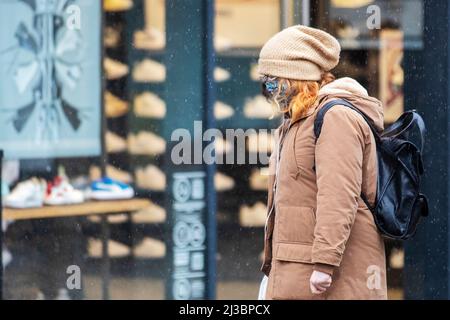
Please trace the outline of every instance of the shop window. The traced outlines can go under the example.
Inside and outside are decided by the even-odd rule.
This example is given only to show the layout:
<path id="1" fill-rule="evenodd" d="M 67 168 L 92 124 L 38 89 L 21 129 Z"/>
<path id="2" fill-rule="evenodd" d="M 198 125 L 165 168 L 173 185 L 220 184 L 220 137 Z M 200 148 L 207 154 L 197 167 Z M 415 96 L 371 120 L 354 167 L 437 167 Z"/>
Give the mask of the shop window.
<path id="1" fill-rule="evenodd" d="M 166 0 L 104 1 L 103 49 L 100 43 L 100 33 L 86 32 L 56 32 L 57 70 L 38 76 L 41 65 L 31 35 L 33 8 L 26 5 L 31 1 L 15 1 L 28 16 L 7 16 L 12 0 L 0 4 L 0 40 L 0 62 L 11 68 L 0 68 L 1 79 L 9 79 L 0 83 L 0 119 L 5 119 L 0 145 L 5 151 L 2 192 L 5 197 L 25 181 L 27 186 L 44 194 L 64 180 L 66 190 L 83 190 L 105 175 L 117 181 L 115 186 L 126 194 L 133 187 L 132 198 L 107 204 L 103 199 L 78 201 L 85 193 L 74 191 L 70 203 L 39 203 L 38 208 L 22 208 L 9 196 L 4 211 L 4 297 L 20 299 L 85 298 L 162 299 L 169 296 L 167 283 L 170 276 L 167 262 L 173 235 L 166 232 L 171 213 L 166 211 L 168 180 L 163 166 L 169 152 L 163 129 L 171 107 L 166 103 L 168 94 L 178 94 L 167 90 L 166 43 L 172 21 L 166 20 Z M 215 0 L 214 71 L 215 91 L 214 114 L 217 127 L 223 132 L 227 129 L 274 129 L 281 121 L 261 93 L 257 62 L 260 49 L 271 36 L 290 24 L 305 23 L 327 30 L 338 38 L 342 46 L 341 62 L 333 72 L 339 77 L 352 76 L 384 103 L 386 124 L 393 122 L 405 109 L 403 95 L 404 73 L 402 59 L 405 50 L 417 50 L 423 47 L 423 3 L 419 0 L 404 1 L 372 0 Z M 256 299 L 260 281 L 268 179 L 267 163 L 251 164 L 217 164 L 214 186 L 217 196 L 217 298 L 222 299 Z M 388 241 L 388 259 L 392 298 L 401 297 L 400 277 L 404 258 L 401 244 Z M 272 137 L 250 135 L 242 147 L 247 156 L 270 150 Z M 197 252 L 190 257 L 184 251 L 176 262 L 203 271 L 203 256 Z M 180 289 L 179 296 L 195 298 L 203 295 L 205 288 L 201 281 Z M 91 30 L 101 30 L 101 9 L 99 5 L 85 18 Z M 61 103 L 46 113 L 34 113 L 33 106 L 41 106 L 50 95 Z M 81 271 L 81 289 L 67 291 L 67 278 Z M 216 150 L 225 154 L 238 147 L 219 140 Z M 368 19 L 380 9 L 379 27 L 368 28 Z M 34 143 L 48 138 L 54 143 L 55 149 Z M 41 23 L 48 25 L 60 21 L 47 16 Z M 90 55 L 95 56 L 91 64 L 78 63 Z M 103 99 L 100 72 L 102 64 L 104 69 Z M 116 214 L 105 216 L 105 206 Z M 180 231 L 181 239 L 190 231 L 186 228 Z M 204 229 L 196 228 L 197 235 L 205 236 Z M 79 127 L 83 134 L 74 139 Z M 46 49 L 50 50 L 51 41 L 46 41 Z M 70 211 L 84 214 L 69 216 Z M 78 285 L 75 276 L 71 285 Z M 16 49 L 24 54 L 15 56 Z M 110 182 L 102 179 L 103 187 Z"/>
<path id="2" fill-rule="evenodd" d="M 101 2 L 73 1 L 57 7 L 54 1 L 38 1 L 35 8 L 30 1 L 10 1 L 0 4 L 2 16 L 13 10 L 17 15 L 2 18 L 1 44 L 10 42 L 10 48 L 0 48 L 0 58 L 13 61 L 11 70 L 1 69 L 13 81 L 1 81 L 0 107 L 10 123 L 10 128 L 5 127 L 0 144 L 5 153 L 2 182 L 4 231 L 3 254 L 4 272 L 2 298 L 10 299 L 161 299 L 165 297 L 164 284 L 166 272 L 162 266 L 166 255 L 164 228 L 166 213 L 162 205 L 165 178 L 159 166 L 160 155 L 165 152 L 165 142 L 160 136 L 159 124 L 165 115 L 163 88 L 165 69 L 162 61 L 165 44 L 165 1 L 105 1 L 103 11 L 103 28 Z M 72 29 L 65 23 L 70 12 L 81 12 L 81 29 Z M 101 67 L 104 71 L 104 95 L 102 100 Z M 35 10 L 47 13 L 37 15 L 37 24 L 32 24 Z M 122 195 L 108 193 L 114 189 Z M 103 31 L 103 51 L 100 39 Z M 17 54 L 21 49 L 27 54 Z M 149 197 L 150 189 L 155 196 Z"/>
<path id="3" fill-rule="evenodd" d="M 276 0 L 216 0 L 215 32 L 216 66 L 216 99 L 215 110 L 217 126 L 224 132 L 228 129 L 251 129 L 255 130 L 276 128 L 280 120 L 278 116 L 273 117 L 274 111 L 272 107 L 261 94 L 257 62 L 260 49 L 268 39 L 281 30 L 283 18 L 282 1 Z M 259 283 L 263 275 L 259 272 L 262 256 L 264 228 L 267 211 L 266 205 L 267 187 L 267 164 L 252 164 L 238 165 L 224 164 L 217 166 L 216 182 L 218 231 L 218 299 L 253 299 L 257 297 Z M 249 138 L 244 150 L 235 150 L 239 152 L 245 152 L 248 157 L 251 153 L 264 152 L 265 147 Z"/>
<path id="4" fill-rule="evenodd" d="M 337 77 L 349 76 L 354 78 L 369 90 L 369 94 L 381 100 L 384 110 L 384 118 L 386 126 L 395 121 L 407 108 L 411 109 L 416 106 L 404 106 L 404 74 L 409 70 L 404 70 L 403 59 L 405 50 L 421 50 L 423 46 L 423 1 L 419 0 L 406 1 L 366 0 L 351 1 L 343 0 L 337 0 L 323 1 L 312 1 L 313 9 L 312 21 L 314 25 L 330 32 L 338 39 L 342 47 L 341 60 L 339 66 L 333 71 Z M 404 262 L 404 254 L 401 242 L 386 240 L 389 293 L 390 298 L 397 299 L 402 297 L 402 273 Z"/>

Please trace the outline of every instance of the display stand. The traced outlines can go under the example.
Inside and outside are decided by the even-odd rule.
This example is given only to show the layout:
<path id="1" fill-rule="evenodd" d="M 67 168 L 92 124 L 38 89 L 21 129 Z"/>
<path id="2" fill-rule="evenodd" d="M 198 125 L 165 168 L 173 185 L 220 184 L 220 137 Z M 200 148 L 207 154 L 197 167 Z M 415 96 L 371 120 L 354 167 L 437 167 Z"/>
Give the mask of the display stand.
<path id="1" fill-rule="evenodd" d="M 20 209 L 5 208 L 3 211 L 3 219 L 8 220 L 25 220 L 38 219 L 59 218 L 79 216 L 116 214 L 137 211 L 151 205 L 150 201 L 146 199 L 131 199 L 129 200 L 94 201 L 87 202 L 80 204 L 57 206 L 47 206 L 38 208 Z"/>
<path id="2" fill-rule="evenodd" d="M 152 203 L 146 199 L 132 199 L 130 200 L 100 201 L 95 201 L 74 205 L 48 207 L 25 209 L 14 209 L 6 208 L 1 210 L 0 218 L 7 220 L 53 219 L 81 216 L 98 215 L 102 215 L 101 233 L 102 245 L 102 298 L 106 300 L 110 297 L 109 293 L 110 271 L 110 260 L 107 248 L 107 243 L 110 235 L 109 226 L 107 220 L 108 215 L 127 213 L 139 210 L 147 207 Z M 0 288 L 3 288 L 3 267 L 0 271 Z M 0 230 L 0 239 L 1 249 L 3 246 L 2 238 L 3 234 L 3 229 Z M 1 289 L 0 294 L 4 293 Z M 2 262 L 1 255 L 0 262 Z M 0 298 L 3 299 L 2 294 Z"/>

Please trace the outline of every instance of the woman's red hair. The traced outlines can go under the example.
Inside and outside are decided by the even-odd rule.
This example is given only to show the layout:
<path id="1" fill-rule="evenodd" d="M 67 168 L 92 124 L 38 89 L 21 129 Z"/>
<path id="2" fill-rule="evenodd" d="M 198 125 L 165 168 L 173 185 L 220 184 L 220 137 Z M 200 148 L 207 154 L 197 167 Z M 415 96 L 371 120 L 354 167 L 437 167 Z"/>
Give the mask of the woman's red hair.
<path id="1" fill-rule="evenodd" d="M 288 107 L 283 113 L 288 113 L 290 116 L 292 121 L 296 121 L 306 114 L 309 108 L 313 106 L 317 99 L 320 88 L 329 83 L 335 80 L 335 76 L 330 73 L 323 73 L 321 81 L 308 81 L 300 80 L 284 79 L 280 79 L 280 89 L 284 84 L 287 88 L 286 95 L 292 97 Z"/>

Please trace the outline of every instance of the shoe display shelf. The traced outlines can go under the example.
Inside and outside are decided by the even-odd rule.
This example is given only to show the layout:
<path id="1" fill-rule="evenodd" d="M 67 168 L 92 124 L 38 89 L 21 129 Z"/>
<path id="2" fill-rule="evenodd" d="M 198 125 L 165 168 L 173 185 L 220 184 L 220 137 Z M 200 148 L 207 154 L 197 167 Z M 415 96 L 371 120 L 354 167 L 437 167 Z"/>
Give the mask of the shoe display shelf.
<path id="1" fill-rule="evenodd" d="M 279 117 L 270 119 L 271 107 L 261 95 L 260 85 L 255 70 L 257 62 L 257 50 L 242 50 L 234 49 L 224 52 L 217 52 L 216 66 L 228 71 L 231 76 L 228 80 L 216 83 L 217 91 L 215 99 L 233 107 L 234 113 L 230 118 L 216 120 L 219 129 L 225 134 L 225 129 L 233 129 L 254 130 L 259 133 L 266 129 L 269 134 L 271 129 L 275 129 L 281 121 Z M 266 166 L 260 163 L 250 164 L 248 160 L 250 155 L 249 146 L 250 141 L 246 138 L 246 163 L 242 165 L 234 164 L 217 165 L 217 170 L 234 179 L 235 187 L 231 190 L 218 193 L 217 199 L 218 203 L 219 221 L 223 227 L 235 229 L 242 228 L 240 224 L 240 212 L 243 205 L 252 206 L 259 202 L 266 203 L 267 195 L 267 190 L 255 190 L 251 188 L 250 183 L 251 173 Z M 238 150 L 235 144 L 235 155 L 243 150 Z M 263 113 L 257 113 L 263 109 L 267 110 Z"/>
<path id="2" fill-rule="evenodd" d="M 115 136 L 115 141 L 110 141 L 114 139 L 105 138 L 107 146 L 110 151 L 108 154 L 108 163 L 116 168 L 124 171 L 128 171 L 128 157 L 126 147 L 125 149 L 128 130 L 127 119 L 128 112 L 124 112 L 120 116 L 112 117 L 107 117 L 107 131 L 111 133 Z M 118 39 L 116 45 L 112 46 L 105 45 L 104 57 L 121 63 L 126 64 L 127 49 L 126 45 L 125 20 L 125 12 L 105 12 L 105 17 L 104 21 L 105 25 L 104 30 L 106 39 L 106 30 L 114 30 L 117 34 Z M 129 105 L 126 95 L 127 89 L 127 75 L 113 79 L 106 79 L 105 84 L 105 93 L 113 95 L 116 98 Z M 124 146 L 117 147 L 117 143 L 121 145 L 125 144 Z M 106 106 L 108 107 L 113 108 L 113 106 Z"/>
<path id="3" fill-rule="evenodd" d="M 247 137 L 245 151 L 236 149 L 238 145 L 234 145 L 235 156 L 238 152 L 246 152 L 246 164 L 225 164 L 217 165 L 217 171 L 222 173 L 234 180 L 234 188 L 230 190 L 217 192 L 217 214 L 218 238 L 227 240 L 218 242 L 218 251 L 220 255 L 228 258 L 220 262 L 218 266 L 222 279 L 248 279 L 249 275 L 245 270 L 257 270 L 261 264 L 260 257 L 264 233 L 263 229 L 266 215 L 267 189 L 254 190 L 251 186 L 250 179 L 252 173 L 267 166 L 259 162 L 255 164 L 249 164 L 249 142 Z M 228 71 L 230 75 L 229 80 L 216 82 L 216 100 L 233 107 L 234 113 L 231 117 L 223 119 L 216 119 L 217 126 L 225 134 L 225 129 L 260 130 L 268 130 L 277 128 L 280 122 L 280 117 L 270 118 L 272 109 L 261 94 L 261 89 L 256 67 L 259 50 L 255 49 L 231 49 L 216 53 L 216 66 Z M 231 258 L 246 264 L 246 268 L 241 268 L 236 264 L 229 263 Z M 259 212 L 253 208 L 260 208 Z M 246 261 L 241 261 L 244 256 Z M 232 274 L 227 270 L 233 270 Z"/>
<path id="4" fill-rule="evenodd" d="M 94 201 L 90 201 L 79 204 L 58 206 L 47 206 L 36 208 L 19 209 L 7 208 L 3 208 L 2 213 L 2 219 L 6 220 L 21 221 L 27 221 L 31 220 L 38 221 L 43 221 L 49 219 L 55 219 L 81 217 L 88 217 L 95 215 L 101 217 L 105 217 L 98 226 L 98 231 L 94 234 L 97 238 L 98 264 L 101 268 L 102 286 L 102 295 L 103 299 L 109 299 L 109 289 L 111 273 L 113 269 L 111 251 L 114 247 L 110 245 L 113 233 L 108 222 L 109 218 L 125 213 L 142 210 L 152 204 L 148 199 L 130 199 L 128 200 Z M 102 249 L 104 244 L 108 244 L 107 250 Z"/>
<path id="5" fill-rule="evenodd" d="M 127 80 L 129 111 L 127 116 L 128 130 L 127 137 L 128 143 L 129 171 L 133 177 L 135 190 L 138 197 L 149 198 L 155 206 L 147 209 L 151 215 L 164 208 L 164 194 L 166 183 L 166 178 L 162 168 L 167 156 L 166 151 L 166 143 L 162 138 L 163 122 L 166 111 L 166 107 L 164 102 L 165 88 L 164 82 L 165 78 L 164 50 L 137 49 L 135 45 L 135 34 L 145 29 L 145 1 L 135 1 L 133 7 L 126 12 L 127 63 L 130 71 Z M 112 233 L 116 233 L 117 238 L 130 245 L 131 250 L 130 254 L 133 261 L 133 266 L 142 265 L 148 266 L 148 268 L 136 268 L 140 270 L 146 270 L 151 274 L 156 270 L 165 256 L 164 229 L 165 217 L 156 221 L 143 221 L 131 218 L 128 222 L 131 234 L 120 234 L 120 228 L 112 229 Z"/>
<path id="6" fill-rule="evenodd" d="M 163 166 L 170 156 L 168 152 L 152 153 L 161 149 L 151 151 L 152 139 L 157 145 L 163 131 L 164 118 L 139 116 L 139 97 L 149 92 L 153 97 L 147 104 L 151 106 L 158 106 L 157 100 L 164 100 L 167 93 L 166 86 L 160 73 L 166 57 L 163 49 L 153 50 L 136 48 L 132 41 L 128 41 L 128 64 L 130 71 L 128 82 L 130 109 L 128 120 L 129 134 L 137 141 L 136 148 L 129 147 L 130 165 L 131 172 L 134 176 L 136 189 L 139 194 L 147 196 L 158 205 L 163 206 L 165 185 L 161 178 L 164 174 Z M 225 134 L 225 129 L 253 129 L 257 131 L 263 129 L 269 130 L 278 126 L 279 118 L 269 119 L 271 112 L 267 110 L 268 104 L 260 94 L 260 86 L 258 77 L 255 73 L 259 49 L 248 49 L 242 50 L 230 49 L 217 53 L 215 75 L 217 89 L 215 110 L 217 127 Z M 225 230 L 239 234 L 239 230 L 245 229 L 248 234 L 253 234 L 256 240 L 251 243 L 261 243 L 259 236 L 262 232 L 261 222 L 256 228 L 240 226 L 240 213 L 242 205 L 251 208 L 260 203 L 265 205 L 267 194 L 265 190 L 253 190 L 250 186 L 250 175 L 254 170 L 265 166 L 260 164 L 248 165 L 225 164 L 217 166 L 217 171 L 234 181 L 232 188 L 219 188 L 217 198 L 217 213 L 219 233 Z M 146 25 L 144 15 L 144 1 L 138 1 L 131 10 L 127 11 L 127 39 L 134 39 L 135 33 L 145 29 Z M 133 235 L 137 240 L 147 236 L 158 238 L 156 233 L 159 228 L 150 224 L 138 226 L 133 223 Z M 139 143 L 139 133 L 143 137 L 142 141 L 149 143 Z M 259 251 L 255 249 L 254 256 L 258 260 Z M 166 112 L 170 112 L 170 106 L 166 106 Z M 260 105 L 263 110 L 261 115 Z"/>
<path id="7" fill-rule="evenodd" d="M 114 179 L 127 183 L 133 183 L 129 176 L 129 158 L 127 150 L 127 142 L 129 103 L 127 97 L 127 80 L 128 68 L 126 59 L 127 55 L 126 21 L 125 16 L 127 12 L 123 10 L 113 11 L 108 11 L 104 10 L 104 56 L 105 78 L 104 86 L 106 117 L 105 139 L 107 166 L 106 174 Z M 121 215 L 110 216 L 104 222 L 108 224 L 109 236 L 109 242 L 115 243 L 116 241 L 120 245 L 129 246 L 120 235 L 125 234 L 130 234 L 131 230 L 128 221 L 130 221 L 133 210 L 124 210 Z M 94 241 L 99 242 L 102 228 L 102 221 L 99 216 L 88 218 L 89 223 L 86 229 L 86 235 Z M 102 175 L 97 166 L 94 171 L 91 165 L 91 176 Z M 88 259 L 101 260 L 101 256 L 97 255 L 93 257 L 88 253 Z M 108 252 L 113 264 L 116 256 Z M 108 244 L 109 251 L 116 248 L 110 244 Z M 127 219 L 117 219 L 118 216 L 125 216 Z M 119 223 L 112 223 L 115 221 L 123 221 Z"/>

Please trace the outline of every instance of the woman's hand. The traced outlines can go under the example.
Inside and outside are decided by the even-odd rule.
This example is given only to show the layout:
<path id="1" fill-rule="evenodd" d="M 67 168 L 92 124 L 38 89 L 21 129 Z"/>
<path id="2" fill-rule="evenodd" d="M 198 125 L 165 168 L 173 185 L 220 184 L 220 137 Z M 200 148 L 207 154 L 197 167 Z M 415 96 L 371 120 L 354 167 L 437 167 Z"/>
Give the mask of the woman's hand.
<path id="1" fill-rule="evenodd" d="M 315 294 L 321 294 L 325 292 L 331 285 L 332 281 L 332 277 L 329 274 L 318 271 L 313 271 L 313 272 L 310 279 L 310 288 L 312 293 Z"/>

